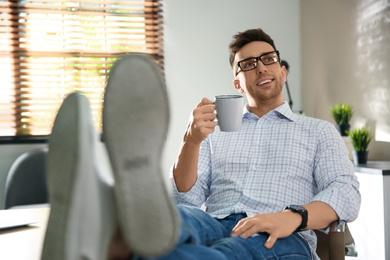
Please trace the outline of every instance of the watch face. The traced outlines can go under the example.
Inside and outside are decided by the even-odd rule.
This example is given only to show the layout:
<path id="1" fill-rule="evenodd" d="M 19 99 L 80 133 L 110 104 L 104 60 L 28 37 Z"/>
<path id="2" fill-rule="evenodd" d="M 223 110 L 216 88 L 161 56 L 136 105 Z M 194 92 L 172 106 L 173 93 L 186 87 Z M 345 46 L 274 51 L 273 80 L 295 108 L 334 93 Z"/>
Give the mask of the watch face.
<path id="1" fill-rule="evenodd" d="M 307 210 L 303 207 L 299 205 L 292 205 L 291 204 L 290 209 L 295 211 L 298 212 L 302 213 Z"/>

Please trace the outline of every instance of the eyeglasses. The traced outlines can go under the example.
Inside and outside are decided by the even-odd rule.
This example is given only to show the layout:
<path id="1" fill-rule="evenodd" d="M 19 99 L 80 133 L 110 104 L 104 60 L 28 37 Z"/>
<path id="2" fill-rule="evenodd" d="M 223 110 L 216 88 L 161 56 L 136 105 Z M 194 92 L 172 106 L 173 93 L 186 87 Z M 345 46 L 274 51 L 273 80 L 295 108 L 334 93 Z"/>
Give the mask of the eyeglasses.
<path id="1" fill-rule="evenodd" d="M 239 72 L 244 71 L 249 71 L 254 69 L 257 68 L 259 59 L 264 65 L 270 65 L 276 63 L 280 61 L 279 51 L 275 50 L 276 51 L 268 52 L 263 54 L 258 57 L 253 57 L 247 58 L 238 62 L 237 65 L 236 72 L 236 76 Z"/>

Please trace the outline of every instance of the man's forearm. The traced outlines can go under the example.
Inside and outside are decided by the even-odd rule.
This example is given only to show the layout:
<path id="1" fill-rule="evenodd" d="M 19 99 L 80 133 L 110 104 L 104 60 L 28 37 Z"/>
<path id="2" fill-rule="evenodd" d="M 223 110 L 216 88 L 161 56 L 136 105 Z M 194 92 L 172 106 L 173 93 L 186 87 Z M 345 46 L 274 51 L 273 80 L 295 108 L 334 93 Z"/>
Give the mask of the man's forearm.
<path id="1" fill-rule="evenodd" d="M 214 131 L 216 125 L 215 120 L 216 116 L 214 112 L 215 110 L 213 106 L 214 102 L 204 98 L 202 100 L 193 111 L 183 139 L 175 165 L 173 169 L 173 174 L 176 187 L 179 192 L 186 192 L 190 190 L 196 182 L 197 178 L 197 172 L 200 148 L 202 141 L 210 134 Z"/>
<path id="2" fill-rule="evenodd" d="M 190 190 L 196 182 L 197 178 L 197 172 L 199 153 L 200 149 L 200 145 L 190 143 L 183 141 L 180 147 L 179 155 L 178 156 L 175 165 L 173 169 L 173 174 L 176 187 L 179 192 L 186 192 Z"/>
<path id="3" fill-rule="evenodd" d="M 328 227 L 332 222 L 338 220 L 338 217 L 335 211 L 327 204 L 323 202 L 317 201 L 315 201 L 308 204 L 304 205 L 303 206 L 305 207 L 308 212 L 308 218 L 307 229 L 320 229 Z"/>

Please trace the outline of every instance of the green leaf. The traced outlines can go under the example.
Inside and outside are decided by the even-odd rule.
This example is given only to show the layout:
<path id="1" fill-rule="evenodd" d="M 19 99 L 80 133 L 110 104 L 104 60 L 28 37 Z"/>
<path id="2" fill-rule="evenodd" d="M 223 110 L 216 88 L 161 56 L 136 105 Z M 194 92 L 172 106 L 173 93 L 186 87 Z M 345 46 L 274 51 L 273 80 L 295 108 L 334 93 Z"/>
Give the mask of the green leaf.
<path id="1" fill-rule="evenodd" d="M 361 128 L 356 128 L 351 131 L 348 131 L 347 133 L 351 139 L 354 150 L 359 151 L 366 151 L 368 147 L 368 146 L 371 141 L 373 137 L 370 129 L 369 129 L 364 126 Z"/>
<path id="2" fill-rule="evenodd" d="M 345 103 L 341 103 L 330 107 L 330 110 L 335 121 L 337 125 L 348 125 L 351 118 L 353 114 L 353 107 Z"/>

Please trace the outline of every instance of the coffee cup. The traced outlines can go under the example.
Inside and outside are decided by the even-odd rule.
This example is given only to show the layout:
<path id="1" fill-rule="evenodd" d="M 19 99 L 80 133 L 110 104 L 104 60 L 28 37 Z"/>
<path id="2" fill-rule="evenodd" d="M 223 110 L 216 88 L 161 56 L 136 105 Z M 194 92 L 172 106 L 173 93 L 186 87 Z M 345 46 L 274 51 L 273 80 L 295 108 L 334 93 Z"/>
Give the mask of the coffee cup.
<path id="1" fill-rule="evenodd" d="M 243 104 L 243 96 L 239 95 L 219 95 L 214 98 L 217 118 L 217 123 L 221 131 L 230 132 L 239 131 L 241 127 L 242 120 Z"/>

